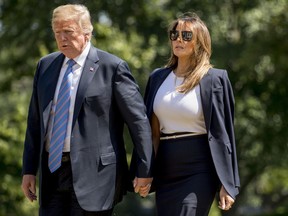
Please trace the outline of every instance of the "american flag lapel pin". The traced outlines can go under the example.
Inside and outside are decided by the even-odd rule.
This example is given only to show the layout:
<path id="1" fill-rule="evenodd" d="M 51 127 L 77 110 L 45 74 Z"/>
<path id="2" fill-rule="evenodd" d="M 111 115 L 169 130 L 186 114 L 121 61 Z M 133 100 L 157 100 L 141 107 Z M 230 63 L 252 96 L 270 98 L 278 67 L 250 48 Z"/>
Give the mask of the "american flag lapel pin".
<path id="1" fill-rule="evenodd" d="M 94 70 L 94 68 L 92 67 L 90 67 L 90 72 L 93 72 Z"/>

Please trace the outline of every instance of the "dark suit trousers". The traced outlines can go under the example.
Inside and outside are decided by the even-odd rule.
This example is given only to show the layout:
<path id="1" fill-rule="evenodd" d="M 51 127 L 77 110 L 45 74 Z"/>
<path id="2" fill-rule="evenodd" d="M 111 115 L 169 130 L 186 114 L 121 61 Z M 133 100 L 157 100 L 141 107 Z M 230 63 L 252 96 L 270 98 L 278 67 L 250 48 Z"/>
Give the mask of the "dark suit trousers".
<path id="1" fill-rule="evenodd" d="M 71 164 L 70 161 L 62 162 L 61 167 L 53 173 L 51 174 L 48 168 L 44 170 L 45 176 L 49 181 L 45 180 L 47 188 L 49 188 L 50 194 L 44 198 L 45 202 L 40 206 L 39 213 L 40 216 L 112 216 L 113 209 L 107 211 L 95 212 L 89 212 L 82 209 L 79 204 L 77 200 L 76 195 L 73 188 Z M 47 156 L 47 165 L 48 163 L 48 153 L 45 157 L 45 160 Z"/>

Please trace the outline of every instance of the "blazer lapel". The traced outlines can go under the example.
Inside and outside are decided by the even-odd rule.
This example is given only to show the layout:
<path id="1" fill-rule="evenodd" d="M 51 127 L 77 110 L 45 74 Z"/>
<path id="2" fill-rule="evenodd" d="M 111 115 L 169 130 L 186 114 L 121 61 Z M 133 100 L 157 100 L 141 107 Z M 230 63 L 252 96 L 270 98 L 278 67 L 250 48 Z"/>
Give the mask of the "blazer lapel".
<path id="1" fill-rule="evenodd" d="M 207 130 L 207 133 L 209 130 L 211 121 L 212 99 L 212 77 L 211 70 L 213 69 L 209 69 L 209 70 L 205 76 L 201 79 L 200 84 L 200 89 L 201 99 L 204 117 Z"/>
<path id="2" fill-rule="evenodd" d="M 170 73 L 171 72 L 171 68 L 164 68 L 166 69 L 162 69 L 162 71 L 158 73 L 154 80 L 153 81 L 153 86 L 149 87 L 152 89 L 147 90 L 152 92 L 151 96 L 148 92 L 149 97 L 148 95 L 149 98 L 147 98 L 146 103 L 150 103 L 148 104 L 147 105 L 147 113 L 149 117 L 149 119 L 152 115 L 153 109 L 153 105 L 155 97 L 159 88 L 166 78 Z"/>
<path id="3" fill-rule="evenodd" d="M 157 91 L 161 85 L 169 74 L 170 74 L 171 70 L 171 68 L 166 68 L 168 69 L 164 69 L 161 73 L 158 74 L 158 78 L 156 84 L 155 82 L 155 87 Z M 156 94 L 155 92 L 155 94 L 154 97 Z"/>
<path id="4" fill-rule="evenodd" d="M 75 102 L 73 120 L 72 125 L 72 129 L 74 125 L 81 108 L 81 106 L 85 97 L 85 93 L 88 86 L 95 74 L 99 66 L 98 62 L 99 60 L 97 53 L 97 49 L 95 47 L 91 47 L 86 60 L 82 73 L 79 84 Z"/>

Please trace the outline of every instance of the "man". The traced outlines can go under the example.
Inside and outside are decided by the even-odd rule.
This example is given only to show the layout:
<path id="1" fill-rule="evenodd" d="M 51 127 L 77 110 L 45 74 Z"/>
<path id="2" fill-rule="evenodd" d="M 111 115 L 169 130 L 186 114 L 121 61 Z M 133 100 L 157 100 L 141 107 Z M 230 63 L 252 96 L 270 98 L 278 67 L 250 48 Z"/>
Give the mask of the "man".
<path id="1" fill-rule="evenodd" d="M 36 200 L 36 175 L 39 168 L 40 208 L 40 215 L 47 216 L 86 215 L 107 216 L 112 215 L 114 205 L 121 201 L 122 197 L 132 184 L 129 174 L 123 137 L 124 121 L 127 125 L 133 141 L 136 161 L 136 177 L 133 182 L 135 192 L 139 192 L 143 196 L 147 195 L 152 180 L 151 175 L 151 170 L 153 155 L 149 122 L 145 113 L 145 107 L 137 85 L 132 76 L 126 63 L 117 57 L 94 47 L 90 43 L 93 27 L 90 20 L 90 13 L 84 5 L 69 5 L 58 6 L 53 12 L 52 25 L 59 51 L 43 57 L 38 64 L 34 80 L 33 91 L 29 109 L 27 128 L 23 157 L 23 172 L 22 189 L 26 197 L 31 201 Z"/>

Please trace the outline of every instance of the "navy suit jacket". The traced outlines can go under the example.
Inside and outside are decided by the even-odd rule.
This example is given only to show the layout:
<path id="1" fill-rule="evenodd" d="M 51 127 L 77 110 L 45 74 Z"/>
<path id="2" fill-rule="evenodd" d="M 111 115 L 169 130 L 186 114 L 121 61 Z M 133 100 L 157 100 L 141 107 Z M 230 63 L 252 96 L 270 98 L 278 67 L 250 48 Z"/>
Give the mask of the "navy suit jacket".
<path id="1" fill-rule="evenodd" d="M 149 120 L 146 115 L 146 110 L 143 99 L 126 63 L 120 58 L 91 46 L 90 50 L 85 63 L 78 87 L 75 103 L 71 136 L 71 150 L 70 154 L 73 177 L 73 186 L 80 205 L 85 211 L 101 211 L 109 209 L 116 203 L 120 201 L 128 189 L 133 189 L 131 179 L 129 175 L 125 146 L 123 139 L 124 122 L 127 124 L 134 146 L 135 151 L 140 159 L 136 166 L 138 177 L 150 177 L 153 151 Z M 44 57 L 38 63 L 33 86 L 33 91 L 29 109 L 27 129 L 23 157 L 23 174 L 36 174 L 39 168 L 40 190 L 40 204 L 44 202 L 50 191 L 47 187 L 47 163 L 44 159 L 45 145 L 44 139 L 47 132 L 47 126 L 52 103 L 58 78 L 65 56 L 61 52 L 56 52 Z"/>
<path id="2" fill-rule="evenodd" d="M 226 71 L 212 68 L 208 72 L 202 79 L 200 82 L 200 91 L 205 123 L 207 131 L 209 144 L 213 160 L 219 179 L 229 194 L 234 198 L 239 193 L 238 189 L 240 186 L 237 161 L 235 140 L 234 133 L 234 97 L 230 82 Z M 163 82 L 172 70 L 169 68 L 165 68 L 161 69 L 157 69 L 151 73 L 147 84 L 144 98 L 147 109 L 147 114 L 150 119 L 152 115 L 154 101 L 157 91 Z"/>

